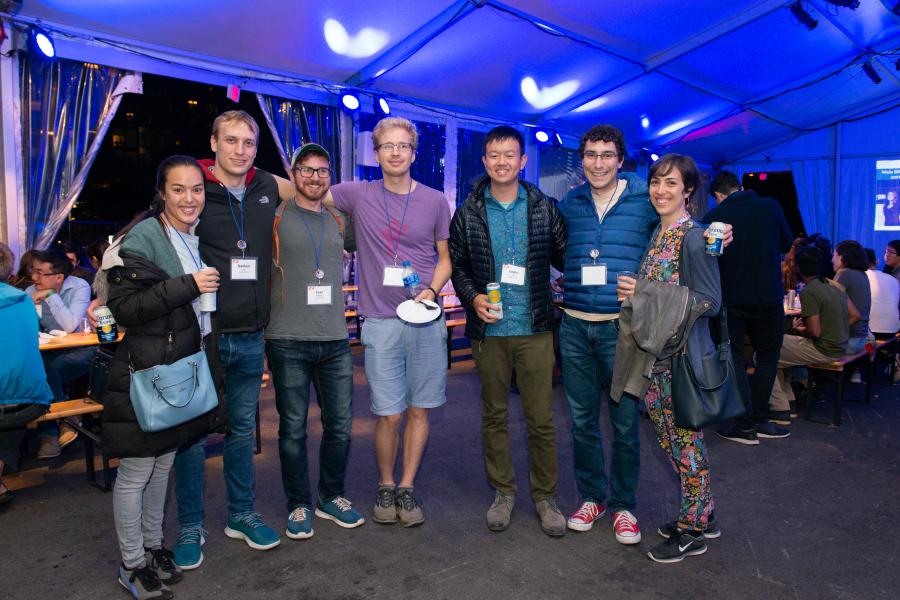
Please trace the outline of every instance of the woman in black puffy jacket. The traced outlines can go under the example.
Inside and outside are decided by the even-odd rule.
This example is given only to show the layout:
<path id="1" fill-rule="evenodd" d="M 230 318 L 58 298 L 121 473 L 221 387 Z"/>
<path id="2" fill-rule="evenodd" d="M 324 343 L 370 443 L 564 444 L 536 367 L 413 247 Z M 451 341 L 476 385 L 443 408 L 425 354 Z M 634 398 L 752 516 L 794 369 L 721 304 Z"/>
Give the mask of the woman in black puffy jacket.
<path id="1" fill-rule="evenodd" d="M 157 196 L 152 207 L 120 236 L 103 260 L 108 291 L 107 304 L 118 324 L 127 330 L 111 365 L 104 402 L 103 437 L 106 450 L 121 459 L 114 491 L 114 513 L 122 560 L 118 580 L 136 599 L 174 597 L 167 586 L 180 580 L 183 575 L 173 561 L 171 552 L 162 546 L 162 523 L 168 478 L 178 447 L 191 443 L 223 424 L 224 401 L 215 409 L 181 425 L 153 433 L 140 429 L 130 397 L 131 367 L 136 371 L 162 364 L 171 364 L 200 350 L 203 337 L 207 359 L 221 400 L 222 377 L 218 363 L 212 313 L 199 311 L 199 296 L 218 289 L 218 273 L 214 270 L 203 270 L 193 229 L 204 206 L 204 184 L 201 168 L 193 158 L 177 155 L 163 160 L 157 175 Z"/>

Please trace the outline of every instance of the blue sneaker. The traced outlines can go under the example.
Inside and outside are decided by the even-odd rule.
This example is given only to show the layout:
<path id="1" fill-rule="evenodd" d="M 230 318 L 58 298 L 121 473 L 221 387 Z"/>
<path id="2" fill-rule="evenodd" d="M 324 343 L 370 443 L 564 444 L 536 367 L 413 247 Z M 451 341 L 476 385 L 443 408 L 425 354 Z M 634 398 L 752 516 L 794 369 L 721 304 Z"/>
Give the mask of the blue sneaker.
<path id="1" fill-rule="evenodd" d="M 204 558 L 201 548 L 205 541 L 205 536 L 209 534 L 200 524 L 192 525 L 182 527 L 176 543 L 172 549 L 175 564 L 182 570 L 192 570 L 198 568 L 202 563 Z"/>
<path id="2" fill-rule="evenodd" d="M 255 512 L 249 512 L 238 515 L 229 516 L 227 526 L 224 531 L 227 536 L 234 539 L 242 539 L 252 548 L 258 550 L 267 550 L 280 545 L 280 537 L 274 530 L 263 522 L 259 513 Z"/>
<path id="3" fill-rule="evenodd" d="M 292 511 L 288 518 L 287 524 L 286 535 L 292 539 L 306 539 L 312 537 L 314 533 L 312 526 L 312 516 L 309 508 L 305 506 L 299 506 Z"/>
<path id="4" fill-rule="evenodd" d="M 353 508 L 351 502 L 342 496 L 338 496 L 327 502 L 319 504 L 315 511 L 315 516 L 333 521 L 340 526 L 344 528 L 354 528 L 363 524 L 365 520 L 360 513 Z"/>

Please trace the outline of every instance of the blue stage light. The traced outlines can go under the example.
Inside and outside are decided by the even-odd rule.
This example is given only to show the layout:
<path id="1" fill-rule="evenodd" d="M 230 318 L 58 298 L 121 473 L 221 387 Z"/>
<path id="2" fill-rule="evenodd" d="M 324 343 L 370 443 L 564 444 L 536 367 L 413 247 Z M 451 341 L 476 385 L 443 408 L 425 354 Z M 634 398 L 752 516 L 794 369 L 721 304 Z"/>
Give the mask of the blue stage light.
<path id="1" fill-rule="evenodd" d="M 352 112 L 358 110 L 360 105 L 359 99 L 356 95 L 349 93 L 345 93 L 341 99 L 343 107 L 347 110 Z"/>
<path id="2" fill-rule="evenodd" d="M 650 159 L 654 162 L 658 161 L 659 159 L 659 155 L 656 153 L 651 153 L 650 155 Z"/>
<path id="3" fill-rule="evenodd" d="M 546 131 L 542 130 L 537 130 L 534 135 L 536 140 L 540 143 L 545 143 L 549 141 L 550 137 Z"/>
<path id="4" fill-rule="evenodd" d="M 647 129 L 650 125 L 650 121 L 648 117 L 644 116 L 645 117 L 642 117 L 640 122 L 642 127 L 642 128 Z"/>
<path id="5" fill-rule="evenodd" d="M 37 47 L 44 56 L 48 58 L 55 58 L 55 48 L 51 38 L 47 32 L 38 28 L 33 28 L 32 35 L 34 42 Z"/>
<path id="6" fill-rule="evenodd" d="M 382 116 L 390 116 L 390 107 L 387 101 L 384 97 L 377 97 L 375 104 L 376 113 Z"/>

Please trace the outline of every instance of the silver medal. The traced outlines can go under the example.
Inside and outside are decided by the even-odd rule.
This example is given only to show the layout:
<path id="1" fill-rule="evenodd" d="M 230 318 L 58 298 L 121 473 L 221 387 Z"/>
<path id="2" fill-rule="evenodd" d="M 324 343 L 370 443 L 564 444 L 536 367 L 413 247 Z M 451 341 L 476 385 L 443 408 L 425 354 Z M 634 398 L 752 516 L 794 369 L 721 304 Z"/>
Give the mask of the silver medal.
<path id="1" fill-rule="evenodd" d="M 317 280 L 322 280 L 324 277 L 324 271 L 321 269 L 316 269 L 314 275 Z"/>
<path id="2" fill-rule="evenodd" d="M 247 248 L 247 244 L 245 240 L 241 239 L 239 240 L 238 240 L 236 244 L 237 248 L 243 251 Z"/>

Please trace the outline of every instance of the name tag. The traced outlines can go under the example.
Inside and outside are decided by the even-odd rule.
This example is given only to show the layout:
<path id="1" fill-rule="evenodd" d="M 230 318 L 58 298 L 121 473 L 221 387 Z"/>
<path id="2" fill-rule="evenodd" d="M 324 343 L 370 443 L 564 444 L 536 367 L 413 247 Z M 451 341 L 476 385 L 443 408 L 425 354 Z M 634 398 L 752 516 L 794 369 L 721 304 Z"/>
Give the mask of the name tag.
<path id="1" fill-rule="evenodd" d="M 501 283 L 512 285 L 525 285 L 526 270 L 525 267 L 521 267 L 513 264 L 502 264 Z"/>
<path id="2" fill-rule="evenodd" d="M 607 285 L 607 269 L 606 264 L 597 264 L 595 265 L 582 265 L 581 270 L 581 285 L 586 286 L 592 286 Z"/>
<path id="3" fill-rule="evenodd" d="M 384 271 L 383 286 L 388 287 L 403 287 L 403 274 L 404 270 L 403 267 L 397 266 L 385 266 Z"/>
<path id="4" fill-rule="evenodd" d="M 231 271 L 230 276 L 231 280 L 253 281 L 257 280 L 257 267 L 258 259 L 255 257 L 231 257 Z"/>
<path id="5" fill-rule="evenodd" d="M 332 305 L 332 285 L 307 285 L 307 305 Z"/>

